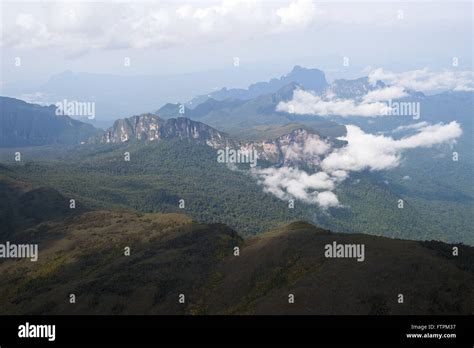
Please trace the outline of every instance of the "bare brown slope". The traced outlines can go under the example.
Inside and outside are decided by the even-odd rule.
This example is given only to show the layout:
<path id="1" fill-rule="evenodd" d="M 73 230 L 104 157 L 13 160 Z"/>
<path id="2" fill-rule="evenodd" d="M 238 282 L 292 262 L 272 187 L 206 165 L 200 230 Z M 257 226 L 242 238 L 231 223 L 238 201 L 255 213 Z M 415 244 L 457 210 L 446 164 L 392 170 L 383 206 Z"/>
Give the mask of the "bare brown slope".
<path id="1" fill-rule="evenodd" d="M 459 246 L 462 259 L 451 256 L 452 246 L 442 243 L 424 243 L 358 234 L 339 234 L 326 231 L 305 223 L 293 223 L 285 228 L 248 240 L 239 257 L 228 258 L 215 272 L 222 278 L 207 299 L 208 312 L 262 314 L 461 314 L 474 314 L 474 281 L 472 264 L 468 267 L 467 259 L 474 263 L 474 247 Z M 324 246 L 334 242 L 341 243 L 361 243 L 365 245 L 365 261 L 358 263 L 355 259 L 329 258 L 324 257 Z M 287 298 L 290 293 L 295 295 L 295 304 L 289 304 Z M 404 304 L 398 304 L 398 294 L 404 294 Z M 444 248 L 444 257 L 440 252 L 440 248 Z"/>
<path id="2" fill-rule="evenodd" d="M 40 257 L 36 263 L 25 259 L 0 261 L 0 314 L 403 314 L 474 314 L 473 280 L 473 247 L 460 246 L 460 256 L 456 259 L 447 252 L 453 247 L 442 243 L 423 243 L 357 234 L 336 234 L 299 221 L 281 229 L 244 241 L 235 231 L 222 224 L 207 225 L 197 223 L 182 214 L 143 214 L 99 211 L 86 213 L 66 220 L 43 223 L 18 235 L 20 239 L 39 243 Z M 364 263 L 352 259 L 329 259 L 324 257 L 324 246 L 334 241 L 341 243 L 364 243 L 366 253 Z M 76 304 L 70 304 L 68 298 L 71 293 L 76 295 Z M 287 298 L 290 293 L 295 295 L 295 304 L 289 304 Z M 400 293 L 404 295 L 404 304 L 399 304 L 396 298 Z M 123 249 L 130 246 L 131 256 L 125 256 Z M 240 246 L 240 256 L 233 255 L 235 246 Z M 185 303 L 179 303 L 179 294 L 185 294 Z"/>
<path id="3" fill-rule="evenodd" d="M 24 181 L 12 178 L 0 172 L 0 235 L 1 239 L 13 237 L 14 233 L 25 228 L 33 226 L 41 222 L 56 219 L 61 219 L 81 213 L 87 210 L 79 203 L 77 203 L 75 209 L 70 209 L 70 199 L 65 197 L 55 189 L 48 187 L 40 186 L 36 186 Z"/>
<path id="4" fill-rule="evenodd" d="M 0 261 L 0 314 L 184 314 L 192 309 L 178 303 L 179 293 L 187 294 L 189 304 L 199 299 L 194 290 L 209 278 L 209 273 L 222 258 L 221 250 L 228 250 L 242 239 L 232 230 L 221 224 L 205 225 L 194 222 L 183 214 L 142 214 L 118 212 L 96 211 L 73 217 L 64 222 L 56 221 L 45 223 L 16 235 L 18 239 L 39 244 L 39 260 L 33 263 L 28 259 Z M 70 294 L 76 295 L 76 304 L 69 303 Z M 130 256 L 125 255 L 126 247 L 130 247 Z"/>

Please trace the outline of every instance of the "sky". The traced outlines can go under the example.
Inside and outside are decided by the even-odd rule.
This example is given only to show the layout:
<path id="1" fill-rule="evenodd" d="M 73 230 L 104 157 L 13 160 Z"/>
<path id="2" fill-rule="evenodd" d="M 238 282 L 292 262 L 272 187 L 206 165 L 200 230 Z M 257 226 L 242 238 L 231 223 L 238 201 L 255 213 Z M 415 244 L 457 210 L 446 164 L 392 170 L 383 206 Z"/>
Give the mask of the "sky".
<path id="1" fill-rule="evenodd" d="M 196 1 L 6 1 L 2 1 L 2 69 L 1 86 L 5 89 L 16 84 L 22 87 L 43 83 L 52 76 L 65 71 L 120 75 L 168 75 L 201 72 L 225 72 L 230 87 L 243 87 L 252 82 L 286 74 L 295 64 L 323 69 L 329 77 L 358 77 L 369 67 L 383 68 L 400 71 L 427 67 L 437 69 L 451 68 L 453 56 L 458 59 L 460 69 L 472 70 L 472 2 L 430 2 L 426 1 L 406 2 L 337 2 L 304 0 L 264 1 L 250 0 Z M 21 58 L 21 67 L 14 64 Z"/>

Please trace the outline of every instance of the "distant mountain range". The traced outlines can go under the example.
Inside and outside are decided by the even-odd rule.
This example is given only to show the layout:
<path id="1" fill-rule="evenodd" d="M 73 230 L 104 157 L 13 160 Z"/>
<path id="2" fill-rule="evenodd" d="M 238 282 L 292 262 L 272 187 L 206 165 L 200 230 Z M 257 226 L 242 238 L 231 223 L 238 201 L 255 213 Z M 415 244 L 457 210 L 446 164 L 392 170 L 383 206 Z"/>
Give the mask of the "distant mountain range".
<path id="1" fill-rule="evenodd" d="M 274 78 L 267 82 L 259 82 L 251 85 L 246 89 L 240 89 L 232 88 L 230 89 L 224 88 L 206 95 L 199 96 L 186 103 L 186 106 L 190 108 L 194 108 L 209 99 L 213 99 L 219 101 L 230 99 L 248 100 L 261 96 L 275 93 L 286 86 L 293 84 L 299 85 L 306 90 L 310 90 L 319 93 L 324 91 L 328 86 L 324 72 L 318 69 L 310 69 L 299 66 L 295 66 L 291 72 L 279 78 Z"/>
<path id="2" fill-rule="evenodd" d="M 292 115 L 276 111 L 277 104 L 282 101 L 287 101 L 291 99 L 295 89 L 300 87 L 297 83 L 292 82 L 273 92 L 266 94 L 262 94 L 250 99 L 239 99 L 231 98 L 220 100 L 209 98 L 205 100 L 193 109 L 188 108 L 180 104 L 167 104 L 155 112 L 160 116 L 167 118 L 183 116 L 203 122 L 217 128 L 227 131 L 232 130 L 232 128 L 244 128 L 258 125 L 269 124 L 277 124 L 281 125 L 292 122 Z"/>
<path id="3" fill-rule="evenodd" d="M 55 114 L 56 106 L 43 106 L 27 103 L 17 99 L 5 97 L 0 97 L 0 147 L 8 147 L 35 146 L 49 144 L 79 144 L 100 133 L 101 131 L 88 124 L 74 119 L 68 116 L 59 116 Z"/>
<path id="4" fill-rule="evenodd" d="M 200 104 L 194 103 L 192 108 L 184 106 L 183 110 L 180 104 L 166 104 L 155 113 L 163 118 L 176 118 L 185 117 L 202 122 L 219 129 L 226 131 L 230 129 L 270 124 L 277 125 L 284 125 L 293 121 L 291 115 L 274 111 L 278 102 L 290 100 L 296 88 L 307 88 L 320 92 L 326 89 L 328 85 L 323 72 L 317 69 L 307 69 L 296 66 L 290 73 L 280 78 L 252 85 L 247 89 L 224 89 L 213 94 L 213 98 L 204 98 Z M 73 119 L 67 116 L 55 116 L 55 106 L 44 107 L 11 98 L 2 97 L 0 101 L 2 105 L 1 121 L 3 125 L 0 146 L 32 146 L 58 143 L 63 144 L 78 144 L 102 132 L 87 124 L 91 120 L 81 119 Z M 327 130 L 330 134 L 343 134 L 344 130 L 331 121 L 315 120 L 321 134 Z M 129 130 L 128 121 L 120 125 Z M 64 77 L 72 78 L 73 74 L 69 73 Z"/>
<path id="5" fill-rule="evenodd" d="M 277 79 L 250 85 L 248 89 L 225 89 L 199 97 L 192 102 L 184 104 L 166 104 L 153 113 L 163 119 L 173 119 L 186 118 L 206 124 L 221 131 L 228 133 L 234 138 L 247 139 L 249 129 L 253 133 L 258 133 L 259 127 L 272 125 L 278 127 L 293 123 L 312 128 L 323 136 L 336 137 L 345 134 L 345 128 L 339 123 L 346 123 L 347 119 L 292 114 L 276 110 L 279 103 L 291 100 L 296 89 L 308 90 L 319 95 L 330 93 L 339 98 L 359 98 L 368 92 L 385 87 L 384 83 L 371 84 L 366 77 L 353 80 L 336 80 L 329 84 L 326 80 L 323 72 L 317 69 L 307 69 L 296 65 L 291 72 Z M 6 97 L 0 97 L 1 109 L 0 121 L 2 126 L 0 134 L 0 147 L 31 146 L 50 144 L 79 144 L 103 132 L 87 124 L 67 116 L 56 116 L 54 106 L 41 106 Z M 125 121 L 118 121 L 123 133 L 131 132 L 137 119 L 129 119 Z M 425 98 L 422 93 L 410 92 L 408 97 L 426 103 L 434 103 L 436 98 Z M 399 125 L 406 123 L 406 117 L 394 117 L 382 121 Z M 115 142 L 119 132 L 116 128 L 115 133 L 109 133 L 109 142 Z M 174 129 L 166 137 L 183 135 Z M 367 122 L 367 120 L 359 120 L 351 118 L 351 122 Z M 183 124 L 176 124 L 178 128 L 187 126 Z M 429 113 L 424 112 L 425 117 L 430 117 Z M 170 131 L 160 127 L 162 132 Z M 165 134 L 155 135 L 162 138 Z M 142 134 L 136 134 L 139 139 Z M 373 121 L 379 123 L 381 119 Z M 427 108 L 422 104 L 423 110 Z"/>
<path id="6" fill-rule="evenodd" d="M 52 76 L 44 83 L 34 86 L 18 82 L 16 89 L 13 83 L 1 87 L 7 96 L 18 98 L 33 103 L 48 105 L 64 99 L 85 102 L 95 102 L 97 106 L 97 116 L 94 120 L 85 119 L 89 123 L 102 127 L 109 127 L 115 119 L 125 117 L 139 113 L 153 111 L 159 106 L 169 101 L 188 100 L 197 95 L 213 89 L 217 86 L 222 86 L 226 83 L 241 83 L 238 81 L 253 81 L 255 74 L 253 70 L 239 69 L 233 69 L 187 73 L 175 73 L 155 75 L 135 75 L 128 72 L 134 70 L 132 65 L 132 69 L 125 68 L 116 74 L 109 74 L 66 71 Z"/>
<path id="7" fill-rule="evenodd" d="M 186 117 L 203 122 L 226 132 L 236 134 L 242 133 L 243 129 L 265 125 L 283 125 L 294 122 L 298 122 L 317 127 L 322 132 L 328 131 L 327 135 L 339 136 L 345 133 L 336 127 L 341 120 L 334 117 L 324 117 L 312 115 L 298 115 L 277 111 L 277 105 L 281 102 L 289 102 L 292 98 L 295 90 L 300 89 L 310 92 L 315 95 L 322 96 L 330 95 L 338 99 L 350 99 L 359 100 L 369 92 L 387 87 L 381 80 L 373 84 L 369 82 L 368 77 L 363 77 L 351 80 L 341 79 L 328 83 L 323 72 L 317 69 L 311 69 L 295 66 L 291 72 L 277 79 L 250 85 L 248 89 L 223 89 L 196 98 L 187 103 L 167 103 L 155 112 L 165 118 Z M 419 100 L 424 98 L 424 93 L 413 91 L 407 91 L 404 100 Z M 403 120 L 399 117 L 395 117 L 399 122 Z"/>

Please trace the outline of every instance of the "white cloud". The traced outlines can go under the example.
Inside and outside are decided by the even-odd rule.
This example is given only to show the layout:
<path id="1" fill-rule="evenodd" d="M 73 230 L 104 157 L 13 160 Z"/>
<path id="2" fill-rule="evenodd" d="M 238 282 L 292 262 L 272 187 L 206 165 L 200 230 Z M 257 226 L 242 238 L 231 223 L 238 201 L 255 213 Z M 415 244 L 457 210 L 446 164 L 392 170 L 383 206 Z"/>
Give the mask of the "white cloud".
<path id="1" fill-rule="evenodd" d="M 358 127 L 353 125 L 346 126 L 348 134 L 340 139 L 348 141 L 347 146 L 333 151 L 322 161 L 321 166 L 325 171 L 330 173 L 337 170 L 353 171 L 372 170 L 382 170 L 394 168 L 400 164 L 401 156 L 402 152 L 409 149 L 424 147 L 430 147 L 438 144 L 454 142 L 462 133 L 461 126 L 454 121 L 448 124 L 425 125 L 417 129 L 418 133 L 414 135 L 402 138 L 398 140 L 381 135 L 375 135 L 366 133 Z"/>
<path id="2" fill-rule="evenodd" d="M 360 171 L 368 168 L 375 170 L 389 169 L 398 165 L 400 158 L 398 152 L 393 149 L 393 139 L 380 135 L 376 135 L 364 133 L 359 127 L 351 125 L 346 126 L 347 131 L 347 135 L 342 139 L 348 142 L 347 146 L 335 150 L 326 157 L 322 162 L 322 167 L 325 171 L 330 172 L 338 170 L 353 171 Z"/>
<path id="3" fill-rule="evenodd" d="M 299 31 L 312 23 L 318 13 L 312 0 L 298 0 L 291 2 L 271 2 L 252 0 L 222 0 L 220 1 L 179 2 L 161 1 L 141 2 L 137 5 L 132 2 L 90 2 L 86 1 L 69 3 L 61 2 L 30 3 L 26 6 L 6 3 L 4 7 L 5 17 L 3 28 L 2 46 L 21 48 L 47 48 L 58 47 L 64 49 L 67 53 L 84 52 L 95 49 L 150 48 L 162 48 L 177 45 L 263 37 L 285 31 Z"/>
<path id="4" fill-rule="evenodd" d="M 323 207 L 336 206 L 338 203 L 337 197 L 333 194 L 331 196 L 329 191 L 335 188 L 334 180 L 325 172 L 318 172 L 313 174 L 309 174 L 304 171 L 297 168 L 287 167 L 283 167 L 277 168 L 272 167 L 263 169 L 253 169 L 252 172 L 263 186 L 265 191 L 273 194 L 280 199 L 285 200 L 294 198 L 310 204 L 318 204 Z M 320 197 L 319 197 L 323 192 L 327 192 Z"/>
<path id="5" fill-rule="evenodd" d="M 326 154 L 331 148 L 329 143 L 321 139 L 318 135 L 312 134 L 308 134 L 307 135 L 305 131 L 305 136 L 298 137 L 295 142 L 292 141 L 287 144 L 283 140 L 281 144 L 280 144 L 284 159 L 285 162 L 301 162 L 303 161 L 309 164 L 315 165 L 319 164 L 320 156 Z"/>
<path id="6" fill-rule="evenodd" d="M 321 96 L 299 89 L 294 91 L 292 100 L 279 103 L 276 108 L 277 111 L 299 114 L 324 116 L 359 117 L 375 117 L 397 115 L 406 115 L 402 109 L 406 106 L 410 108 L 408 115 L 419 117 L 419 102 L 406 102 L 407 106 L 391 102 L 393 101 L 408 96 L 410 91 L 432 92 L 445 90 L 462 91 L 474 91 L 473 84 L 474 73 L 470 71 L 452 71 L 430 72 L 427 68 L 399 73 L 389 72 L 379 68 L 369 72 L 368 79 L 369 83 L 375 85 L 377 81 L 382 81 L 388 85 L 387 87 L 375 89 L 368 92 L 360 98 L 350 99 L 340 99 L 329 89 Z"/>
<path id="7" fill-rule="evenodd" d="M 432 125 L 422 122 L 412 125 L 408 128 L 415 130 L 416 134 L 399 139 L 395 139 L 391 137 L 366 133 L 358 127 L 351 125 L 347 126 L 347 134 L 339 139 L 347 141 L 347 145 L 340 148 L 331 148 L 324 152 L 329 154 L 320 161 L 320 151 L 311 151 L 310 147 L 319 145 L 308 142 L 303 146 L 309 148 L 304 150 L 300 149 L 299 154 L 308 153 L 313 153 L 319 164 L 315 173 L 308 173 L 301 169 L 286 166 L 277 168 L 273 167 L 263 169 L 257 168 L 252 169 L 252 173 L 264 187 L 264 191 L 270 193 L 283 200 L 296 199 L 311 204 L 315 204 L 324 209 L 331 207 L 340 207 L 341 205 L 334 191 L 337 185 L 349 177 L 350 172 L 368 170 L 374 171 L 391 169 L 397 167 L 401 162 L 403 152 L 410 149 L 434 146 L 440 144 L 453 143 L 462 133 L 461 127 L 456 121 L 446 124 L 436 124 Z M 407 175 L 404 180 L 410 179 Z"/>
<path id="8" fill-rule="evenodd" d="M 324 209 L 331 207 L 336 207 L 341 206 L 337 197 L 333 192 L 329 191 L 324 191 L 319 193 L 316 197 L 316 203 L 321 207 Z"/>
<path id="9" fill-rule="evenodd" d="M 428 125 L 418 128 L 419 132 L 417 134 L 397 140 L 394 140 L 395 148 L 398 150 L 403 150 L 424 147 L 431 147 L 438 144 L 447 143 L 451 143 L 463 133 L 459 123 L 455 121 L 445 124 L 440 123 L 432 125 Z"/>
<path id="10" fill-rule="evenodd" d="M 56 34 L 50 32 L 46 25 L 34 18 L 34 16 L 28 13 L 19 13 L 15 20 L 16 28 L 17 28 L 15 34 L 19 36 L 22 35 L 23 40 L 16 40 L 15 44 L 21 47 L 28 47 L 39 48 L 46 47 L 52 43 L 58 42 L 60 40 L 60 36 Z M 7 34 L 4 28 L 3 35 L 7 35 Z"/>
<path id="11" fill-rule="evenodd" d="M 277 111 L 299 114 L 304 114 L 324 116 L 328 116 L 335 115 L 345 117 L 353 116 L 368 117 L 375 117 L 389 115 L 389 108 L 386 103 L 381 102 L 365 103 L 358 103 L 357 101 L 350 99 L 324 99 L 321 97 L 300 89 L 294 91 L 292 100 L 285 102 L 280 102 L 277 106 Z"/>
<path id="12" fill-rule="evenodd" d="M 284 26 L 295 27 L 304 27 L 308 25 L 313 21 L 315 17 L 317 12 L 316 7 L 312 0 L 296 0 L 291 2 L 288 7 L 282 7 L 275 11 L 278 17 L 279 17 L 281 22 Z"/>
<path id="13" fill-rule="evenodd" d="M 391 102 L 409 95 L 407 90 L 429 92 L 445 90 L 464 91 L 474 91 L 473 84 L 473 72 L 467 71 L 462 72 L 446 71 L 435 73 L 425 69 L 410 71 L 398 74 L 385 71 L 381 68 L 370 71 L 368 78 L 369 82 L 373 84 L 380 80 L 390 85 L 387 87 L 371 90 L 359 99 L 338 99 L 329 89 L 322 97 L 300 89 L 294 91 L 292 100 L 279 103 L 276 108 L 277 111 L 299 114 L 324 116 L 359 117 L 375 117 L 395 115 L 402 115 L 399 105 Z M 419 109 L 413 110 L 407 114 L 419 117 Z M 419 103 L 411 103 L 418 104 L 409 107 L 419 108 Z M 398 110 L 393 108 L 398 106 Z"/>
<path id="14" fill-rule="evenodd" d="M 415 124 L 403 125 L 398 127 L 391 131 L 392 133 L 396 133 L 408 130 L 415 130 L 426 126 L 429 125 L 426 121 L 421 121 L 423 122 L 413 123 Z"/>
<path id="15" fill-rule="evenodd" d="M 379 89 L 374 90 L 367 93 L 363 98 L 363 103 L 370 103 L 378 101 L 385 101 L 397 99 L 404 97 L 408 95 L 405 91 L 403 87 L 391 86 L 392 87 L 387 87 Z"/>
<path id="16" fill-rule="evenodd" d="M 381 68 L 379 68 L 370 72 L 368 76 L 371 83 L 375 84 L 378 79 L 392 86 L 416 91 L 427 92 L 434 92 L 443 90 L 466 91 L 473 91 L 473 72 L 469 71 L 450 71 L 446 70 L 441 72 L 431 72 L 427 68 L 398 73 L 387 71 Z"/>

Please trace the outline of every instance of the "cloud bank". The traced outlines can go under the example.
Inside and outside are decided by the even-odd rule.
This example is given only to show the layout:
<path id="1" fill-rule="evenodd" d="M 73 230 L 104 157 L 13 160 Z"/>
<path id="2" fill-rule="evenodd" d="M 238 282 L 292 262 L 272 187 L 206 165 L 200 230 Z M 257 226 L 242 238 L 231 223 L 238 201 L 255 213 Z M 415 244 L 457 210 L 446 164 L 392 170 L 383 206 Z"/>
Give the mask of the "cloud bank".
<path id="1" fill-rule="evenodd" d="M 397 105 L 393 105 L 392 102 L 410 95 L 409 91 L 424 92 L 437 92 L 445 90 L 460 91 L 474 91 L 473 84 L 474 73 L 469 71 L 453 71 L 431 72 L 427 69 L 416 70 L 400 73 L 387 72 L 380 68 L 369 72 L 368 79 L 369 84 L 375 86 L 378 81 L 384 82 L 388 86 L 381 88 L 370 90 L 363 96 L 350 99 L 339 98 L 329 88 L 324 95 L 319 95 L 300 89 L 294 91 L 292 99 L 286 102 L 280 102 L 275 110 L 295 114 L 325 116 L 356 117 L 378 117 L 396 115 L 403 115 Z M 419 114 L 412 110 L 409 114 L 418 118 Z"/>
<path id="2" fill-rule="evenodd" d="M 349 171 L 376 170 L 384 170 L 396 167 L 400 164 L 402 154 L 405 150 L 417 148 L 430 147 L 439 144 L 450 143 L 463 134 L 460 125 L 456 121 L 446 124 L 424 125 L 416 128 L 417 134 L 396 140 L 391 137 L 366 133 L 358 127 L 353 125 L 346 126 L 347 132 L 346 136 L 339 138 L 347 141 L 348 145 L 340 149 L 336 149 L 332 152 L 322 161 L 321 166 L 325 171 L 330 173 L 339 170 Z"/>
<path id="3" fill-rule="evenodd" d="M 360 102 L 350 99 L 344 99 L 330 98 L 328 99 L 300 89 L 294 91 L 292 100 L 285 102 L 280 102 L 275 109 L 278 111 L 290 113 L 307 115 L 330 116 L 336 115 L 343 117 L 355 116 L 366 117 L 374 117 L 383 116 L 389 113 L 389 108 L 386 103 L 380 102 Z"/>
<path id="4" fill-rule="evenodd" d="M 473 82 L 474 73 L 470 71 L 452 71 L 448 70 L 440 72 L 431 72 L 427 68 L 398 73 L 387 71 L 381 68 L 378 68 L 370 72 L 368 76 L 370 83 L 374 84 L 380 80 L 392 86 L 426 93 L 444 90 L 465 91 L 474 91 Z"/>
<path id="5" fill-rule="evenodd" d="M 274 2 L 250 0 L 235 0 L 205 1 L 147 1 L 138 3 L 109 1 L 99 2 L 80 1 L 72 2 L 51 2 L 19 4 L 6 3 L 4 9 L 8 16 L 4 16 L 2 46 L 26 49 L 51 48 L 60 48 L 66 50 L 69 54 L 85 52 L 97 49 L 129 49 L 166 48 L 171 46 L 236 39 L 252 39 L 282 32 L 303 30 L 314 23 L 320 13 L 312 0 L 298 0 Z"/>
<path id="6" fill-rule="evenodd" d="M 326 208 L 340 205 L 337 197 L 332 191 L 335 187 L 335 179 L 324 172 L 318 172 L 313 174 L 309 174 L 304 171 L 297 168 L 285 167 L 279 168 L 254 169 L 253 174 L 258 177 L 259 181 L 264 187 L 264 191 L 268 192 L 283 200 L 297 199 L 310 204 L 317 204 L 322 207 Z"/>
<path id="7" fill-rule="evenodd" d="M 340 148 L 333 148 L 325 151 L 326 155 L 319 156 L 320 151 L 312 148 L 314 144 L 310 142 L 304 144 L 309 148 L 299 152 L 312 153 L 318 157 L 313 163 L 319 163 L 314 173 L 309 173 L 296 167 L 264 168 L 266 169 L 253 168 L 252 173 L 263 186 L 265 191 L 270 193 L 283 200 L 295 199 L 311 204 L 315 204 L 324 209 L 341 206 L 337 195 L 333 192 L 339 183 L 348 178 L 351 172 L 358 172 L 366 170 L 375 171 L 388 170 L 399 166 L 402 160 L 403 153 L 408 150 L 418 148 L 426 148 L 441 144 L 453 144 L 463 132 L 458 122 L 454 121 L 447 124 L 430 124 L 422 122 L 405 127 L 416 132 L 415 134 L 398 139 L 383 135 L 377 135 L 366 133 L 358 127 L 353 125 L 347 125 L 347 135 L 338 139 L 347 141 L 347 145 Z"/>
<path id="8" fill-rule="evenodd" d="M 403 87 L 395 86 L 390 86 L 392 87 L 387 87 L 371 91 L 366 94 L 363 98 L 363 103 L 370 103 L 380 101 L 385 101 L 402 98 L 403 97 L 408 96 L 408 94 Z"/>

